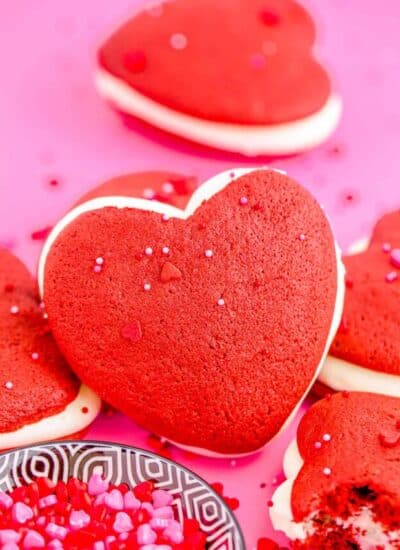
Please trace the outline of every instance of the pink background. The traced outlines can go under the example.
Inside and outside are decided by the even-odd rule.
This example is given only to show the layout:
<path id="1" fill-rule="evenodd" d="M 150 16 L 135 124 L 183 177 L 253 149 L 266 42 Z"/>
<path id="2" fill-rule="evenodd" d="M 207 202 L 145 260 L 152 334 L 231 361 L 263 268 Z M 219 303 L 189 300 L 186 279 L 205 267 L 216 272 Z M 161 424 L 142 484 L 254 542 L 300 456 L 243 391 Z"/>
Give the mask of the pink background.
<path id="1" fill-rule="evenodd" d="M 99 40 L 118 22 L 143 4 L 143 0 L 58 0 L 16 0 L 4 3 L 0 9 L 0 50 L 2 55 L 0 97 L 1 142 L 0 151 L 0 241 L 14 246 L 16 251 L 34 270 L 41 244 L 30 240 L 31 232 L 51 224 L 86 190 L 112 176 L 130 171 L 167 168 L 195 175 L 202 179 L 233 166 L 258 164 L 261 160 L 250 161 L 202 150 L 147 131 L 138 133 L 127 130 L 120 121 L 96 96 L 92 80 L 95 47 Z M 379 2 L 372 0 L 307 0 L 319 24 L 318 53 L 330 68 L 337 86 L 344 98 L 345 110 L 340 128 L 328 143 L 306 155 L 271 161 L 271 165 L 285 169 L 311 190 L 325 206 L 342 246 L 346 247 L 352 240 L 366 234 L 379 213 L 400 206 L 400 113 L 398 107 L 400 95 L 400 11 L 398 0 Z M 234 466 L 226 460 L 189 459 L 175 449 L 172 457 L 184 463 L 211 482 L 223 481 L 227 495 L 239 497 L 241 503 L 237 514 L 246 536 L 248 549 L 254 548 L 258 538 L 266 535 L 283 538 L 273 534 L 269 524 L 266 503 L 273 489 L 272 478 L 280 474 L 283 449 L 294 431 L 287 434 L 266 451 L 253 458 L 238 460 Z M 113 416 L 98 419 L 87 436 L 146 446 L 146 434 L 125 418 Z M 48 183 L 51 178 L 58 178 L 60 185 L 52 189 Z"/>

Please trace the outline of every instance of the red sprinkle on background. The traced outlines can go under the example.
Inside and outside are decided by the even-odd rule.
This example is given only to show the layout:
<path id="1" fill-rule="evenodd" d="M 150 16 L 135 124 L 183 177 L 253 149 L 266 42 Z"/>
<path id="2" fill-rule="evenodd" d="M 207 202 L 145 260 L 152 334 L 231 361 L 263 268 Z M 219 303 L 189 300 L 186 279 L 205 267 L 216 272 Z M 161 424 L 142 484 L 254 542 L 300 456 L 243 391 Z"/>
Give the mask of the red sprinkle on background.
<path id="1" fill-rule="evenodd" d="M 33 232 L 31 234 L 31 239 L 35 241 L 40 240 L 45 240 L 48 236 L 50 233 L 52 229 L 52 226 L 48 226 L 44 228 Z"/>
<path id="2" fill-rule="evenodd" d="M 281 20 L 279 14 L 271 10 L 267 9 L 263 9 L 260 13 L 260 18 L 261 20 L 265 25 L 272 26 L 279 24 L 280 20 Z"/>
<path id="3" fill-rule="evenodd" d="M 182 272 L 175 266 L 170 262 L 165 262 L 167 263 L 164 263 L 161 269 L 160 275 L 160 279 L 163 283 L 180 280 L 182 277 Z"/>

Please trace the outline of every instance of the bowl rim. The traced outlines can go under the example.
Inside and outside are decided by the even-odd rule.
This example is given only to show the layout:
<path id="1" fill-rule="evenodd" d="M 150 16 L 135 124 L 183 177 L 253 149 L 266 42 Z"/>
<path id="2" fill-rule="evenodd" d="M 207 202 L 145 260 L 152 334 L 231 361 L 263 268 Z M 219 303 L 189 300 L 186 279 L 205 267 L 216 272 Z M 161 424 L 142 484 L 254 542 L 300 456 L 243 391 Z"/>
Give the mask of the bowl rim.
<path id="1" fill-rule="evenodd" d="M 49 440 L 42 443 L 39 442 L 32 445 L 27 445 L 0 452 L 0 459 L 4 456 L 17 452 L 31 449 L 33 450 L 56 445 L 83 444 L 93 446 L 115 447 L 148 455 L 149 457 L 164 461 L 174 467 L 177 467 L 189 474 L 206 486 L 209 491 L 214 495 L 231 518 L 238 534 L 241 550 L 246 550 L 245 539 L 242 529 L 233 511 L 229 507 L 222 497 L 215 491 L 207 481 L 187 467 L 182 465 L 175 461 L 151 451 L 138 447 L 130 445 L 105 441 L 96 440 L 68 439 L 64 439 L 59 441 L 55 440 Z"/>

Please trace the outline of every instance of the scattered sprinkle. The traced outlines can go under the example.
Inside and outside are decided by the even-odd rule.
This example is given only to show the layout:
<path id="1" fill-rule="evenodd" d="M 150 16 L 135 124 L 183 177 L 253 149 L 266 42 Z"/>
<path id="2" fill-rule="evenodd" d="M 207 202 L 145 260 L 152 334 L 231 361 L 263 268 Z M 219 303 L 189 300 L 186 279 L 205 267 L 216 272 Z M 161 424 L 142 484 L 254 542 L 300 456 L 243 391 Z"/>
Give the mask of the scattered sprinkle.
<path id="1" fill-rule="evenodd" d="M 327 442 L 331 441 L 331 435 L 327 433 L 325 433 L 322 438 L 323 440 L 323 441 Z"/>
<path id="2" fill-rule="evenodd" d="M 345 285 L 347 289 L 349 289 L 353 288 L 354 284 L 354 282 L 352 278 L 347 274 L 346 273 L 345 280 Z"/>
<path id="3" fill-rule="evenodd" d="M 231 460 L 230 463 L 231 467 L 236 467 L 237 463 L 237 461 L 235 460 Z"/>
<path id="4" fill-rule="evenodd" d="M 265 68 L 267 63 L 266 62 L 266 58 L 264 54 L 259 52 L 255 52 L 257 53 L 254 53 L 250 56 L 249 61 L 251 68 L 255 70 L 260 70 Z"/>
<path id="5" fill-rule="evenodd" d="M 388 273 L 385 278 L 386 282 L 391 283 L 397 280 L 398 278 L 398 274 L 396 271 L 392 271 Z"/>
<path id="6" fill-rule="evenodd" d="M 317 449 L 321 449 L 322 445 L 320 441 L 317 441 L 314 443 L 314 447 Z"/>
<path id="7" fill-rule="evenodd" d="M 145 283 L 144 283 L 143 287 L 145 291 L 150 291 L 151 289 L 151 284 L 147 282 Z"/>
<path id="8" fill-rule="evenodd" d="M 390 260 L 392 265 L 397 268 L 400 268 L 400 249 L 398 248 L 394 248 L 396 249 L 392 249 L 390 253 Z"/>
<path id="9" fill-rule="evenodd" d="M 217 304 L 220 306 L 224 306 L 225 304 L 225 300 L 222 298 L 220 298 L 217 300 Z"/>
<path id="10" fill-rule="evenodd" d="M 31 239 L 35 241 L 41 241 L 46 239 L 50 233 L 52 229 L 52 226 L 47 226 L 47 227 L 35 231 L 31 233 Z"/>
<path id="11" fill-rule="evenodd" d="M 274 504 L 272 500 L 268 500 L 267 502 L 267 506 L 269 507 L 273 507 Z"/>
<path id="12" fill-rule="evenodd" d="M 163 214 L 162 217 L 162 221 L 166 222 L 167 221 L 170 219 L 170 216 L 166 214 Z"/>
<path id="13" fill-rule="evenodd" d="M 391 251 L 391 247 L 390 243 L 386 243 L 388 242 L 384 243 L 383 243 L 382 247 L 382 251 L 386 253 L 390 252 Z"/>
<path id="14" fill-rule="evenodd" d="M 174 187 L 172 183 L 170 182 L 166 182 L 162 184 L 162 191 L 167 194 L 172 194 L 174 191 Z"/>
<path id="15" fill-rule="evenodd" d="M 7 381 L 5 384 L 5 388 L 11 390 L 13 387 L 13 382 L 11 381 Z"/>
<path id="16" fill-rule="evenodd" d="M 247 205 L 248 203 L 248 198 L 246 196 L 242 196 L 239 200 L 239 204 L 243 206 Z"/>
<path id="17" fill-rule="evenodd" d="M 52 187 L 57 187 L 59 185 L 59 181 L 57 179 L 53 178 L 49 180 L 49 185 Z"/>
<path id="18" fill-rule="evenodd" d="M 327 467 L 324 467 L 323 470 L 323 474 L 326 476 L 330 476 L 332 472 L 331 473 L 331 468 Z"/>
<path id="19" fill-rule="evenodd" d="M 89 412 L 89 408 L 85 406 L 81 408 L 81 412 L 84 414 L 87 414 Z"/>
<path id="20" fill-rule="evenodd" d="M 299 236 L 299 240 L 302 241 L 303 241 L 307 238 L 306 237 L 304 234 L 300 234 Z"/>
<path id="21" fill-rule="evenodd" d="M 93 267 L 93 271 L 96 273 L 100 273 L 102 270 L 102 266 L 100 265 L 96 265 Z"/>
<path id="22" fill-rule="evenodd" d="M 162 249 L 162 253 L 165 255 L 168 255 L 170 252 L 170 250 L 168 246 L 164 246 Z"/>
<path id="23" fill-rule="evenodd" d="M 150 188 L 147 188 L 143 190 L 143 197 L 150 200 L 154 198 L 155 194 L 156 194 L 154 190 Z"/>
<path id="24" fill-rule="evenodd" d="M 38 360 L 40 356 L 39 357 L 39 353 L 35 352 L 34 351 L 31 355 L 32 360 L 36 361 L 37 360 Z"/>
<path id="25" fill-rule="evenodd" d="M 10 283 L 7 283 L 4 287 L 4 292 L 7 292 L 8 293 L 13 291 L 14 289 L 14 285 Z"/>
<path id="26" fill-rule="evenodd" d="M 213 251 L 210 249 L 206 249 L 204 253 L 205 257 L 209 258 L 213 257 Z"/>
<path id="27" fill-rule="evenodd" d="M 184 34 L 180 33 L 176 33 L 170 36 L 170 43 L 171 47 L 177 50 L 182 50 L 186 48 L 188 43 L 187 38 Z"/>
<path id="28" fill-rule="evenodd" d="M 97 257 L 95 261 L 96 264 L 101 266 L 102 265 L 104 264 L 104 258 L 102 257 Z"/>
<path id="29" fill-rule="evenodd" d="M 145 248 L 144 252 L 146 256 L 151 256 L 153 253 L 153 249 L 149 246 Z"/>
<path id="30" fill-rule="evenodd" d="M 12 305 L 10 308 L 10 313 L 14 315 L 19 313 L 20 311 L 19 307 L 16 305 Z"/>

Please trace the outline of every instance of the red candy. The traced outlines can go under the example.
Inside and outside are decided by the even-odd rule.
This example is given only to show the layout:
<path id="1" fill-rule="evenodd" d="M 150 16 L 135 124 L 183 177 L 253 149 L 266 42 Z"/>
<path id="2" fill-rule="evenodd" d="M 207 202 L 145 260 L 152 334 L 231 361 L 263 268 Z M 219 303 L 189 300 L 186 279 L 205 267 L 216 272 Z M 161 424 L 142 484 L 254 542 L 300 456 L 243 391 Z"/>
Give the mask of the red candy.
<path id="1" fill-rule="evenodd" d="M 142 482 L 131 490 L 127 484 L 111 485 L 98 474 L 94 474 L 87 484 L 75 478 L 70 478 L 67 483 L 60 481 L 56 483 L 47 478 L 40 478 L 26 486 L 18 487 L 9 493 L 1 493 L 0 534 L 0 543 L 7 541 L 27 550 L 38 548 L 63 548 L 77 550 L 138 550 L 150 544 L 164 545 L 174 550 L 205 550 L 206 535 L 200 531 L 200 526 L 196 519 L 185 518 L 182 526 L 172 505 L 172 496 L 166 491 L 155 488 L 154 482 L 148 481 Z M 127 505 L 124 495 L 130 494 L 136 501 L 136 508 Z M 114 506 L 117 501 L 122 505 Z"/>

